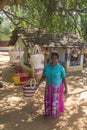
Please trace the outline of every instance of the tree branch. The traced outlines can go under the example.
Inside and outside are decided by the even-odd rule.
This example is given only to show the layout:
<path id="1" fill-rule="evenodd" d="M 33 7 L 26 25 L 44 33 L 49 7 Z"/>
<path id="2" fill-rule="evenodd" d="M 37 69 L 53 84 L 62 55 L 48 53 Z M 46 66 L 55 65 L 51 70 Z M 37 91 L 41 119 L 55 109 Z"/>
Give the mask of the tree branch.
<path id="1" fill-rule="evenodd" d="M 38 26 L 36 26 L 28 21 L 27 19 L 26 21 L 26 18 L 15 16 L 17 15 L 12 14 L 7 11 L 3 10 L 3 11 L 5 14 L 12 22 L 15 26 L 19 25 L 22 21 L 26 22 L 26 23 L 31 25 L 36 28 Z M 12 17 L 13 17 L 17 20 L 18 20 L 20 21 L 16 24 L 13 20 Z M 11 16 L 11 17 L 10 18 L 10 16 Z"/>

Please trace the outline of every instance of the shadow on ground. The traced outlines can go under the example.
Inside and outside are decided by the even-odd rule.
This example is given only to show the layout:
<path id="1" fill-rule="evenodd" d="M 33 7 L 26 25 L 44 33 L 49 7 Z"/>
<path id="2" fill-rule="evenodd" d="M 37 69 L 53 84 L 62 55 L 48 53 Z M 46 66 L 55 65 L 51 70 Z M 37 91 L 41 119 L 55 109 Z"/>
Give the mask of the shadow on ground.
<path id="1" fill-rule="evenodd" d="M 4 87 L 0 89 L 0 130 L 86 130 L 87 128 L 87 86 L 84 82 L 85 80 L 85 76 L 83 72 L 73 72 L 75 73 L 71 73 L 67 74 L 67 78 L 66 76 L 68 87 L 68 93 L 66 97 L 65 95 L 65 112 L 59 115 L 60 116 L 56 119 L 45 118 L 43 117 L 44 109 L 44 90 L 45 82 L 43 82 L 37 90 L 33 98 L 31 99 L 25 99 L 23 96 L 23 92 L 22 87 L 19 87 L 15 86 L 11 83 L 9 83 L 3 82 Z M 0 79 L 1 81 L 3 80 L 1 79 Z"/>

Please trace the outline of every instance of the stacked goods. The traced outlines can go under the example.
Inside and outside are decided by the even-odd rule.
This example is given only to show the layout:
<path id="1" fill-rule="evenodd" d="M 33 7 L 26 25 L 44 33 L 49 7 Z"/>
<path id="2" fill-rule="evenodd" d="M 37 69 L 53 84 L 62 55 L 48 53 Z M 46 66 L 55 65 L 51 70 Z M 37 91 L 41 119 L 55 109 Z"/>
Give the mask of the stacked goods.
<path id="1" fill-rule="evenodd" d="M 29 79 L 25 85 L 23 87 L 23 93 L 24 97 L 28 99 L 29 98 L 31 98 L 34 94 L 36 90 L 36 80 L 34 78 L 30 78 L 32 79 Z"/>

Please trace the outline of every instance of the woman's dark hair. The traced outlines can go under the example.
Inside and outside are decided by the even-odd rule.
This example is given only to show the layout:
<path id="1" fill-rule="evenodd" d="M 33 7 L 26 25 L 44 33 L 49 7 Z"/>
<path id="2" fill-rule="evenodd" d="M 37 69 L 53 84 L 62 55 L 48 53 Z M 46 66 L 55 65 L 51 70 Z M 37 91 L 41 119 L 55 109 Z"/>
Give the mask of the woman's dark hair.
<path id="1" fill-rule="evenodd" d="M 51 55 L 51 57 L 56 56 L 59 60 L 59 54 L 56 52 L 52 52 Z"/>

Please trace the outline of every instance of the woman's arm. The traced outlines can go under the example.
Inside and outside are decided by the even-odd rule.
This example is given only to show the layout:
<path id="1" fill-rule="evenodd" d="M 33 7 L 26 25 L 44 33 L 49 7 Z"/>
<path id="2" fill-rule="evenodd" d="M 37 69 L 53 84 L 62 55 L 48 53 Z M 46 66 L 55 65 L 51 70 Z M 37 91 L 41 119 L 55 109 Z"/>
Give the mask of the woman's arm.
<path id="1" fill-rule="evenodd" d="M 37 82 L 37 87 L 45 80 L 45 76 L 42 76 L 38 83 Z"/>
<path id="2" fill-rule="evenodd" d="M 64 76 L 63 81 L 65 89 L 64 93 L 67 94 L 67 85 L 65 77 Z"/>

